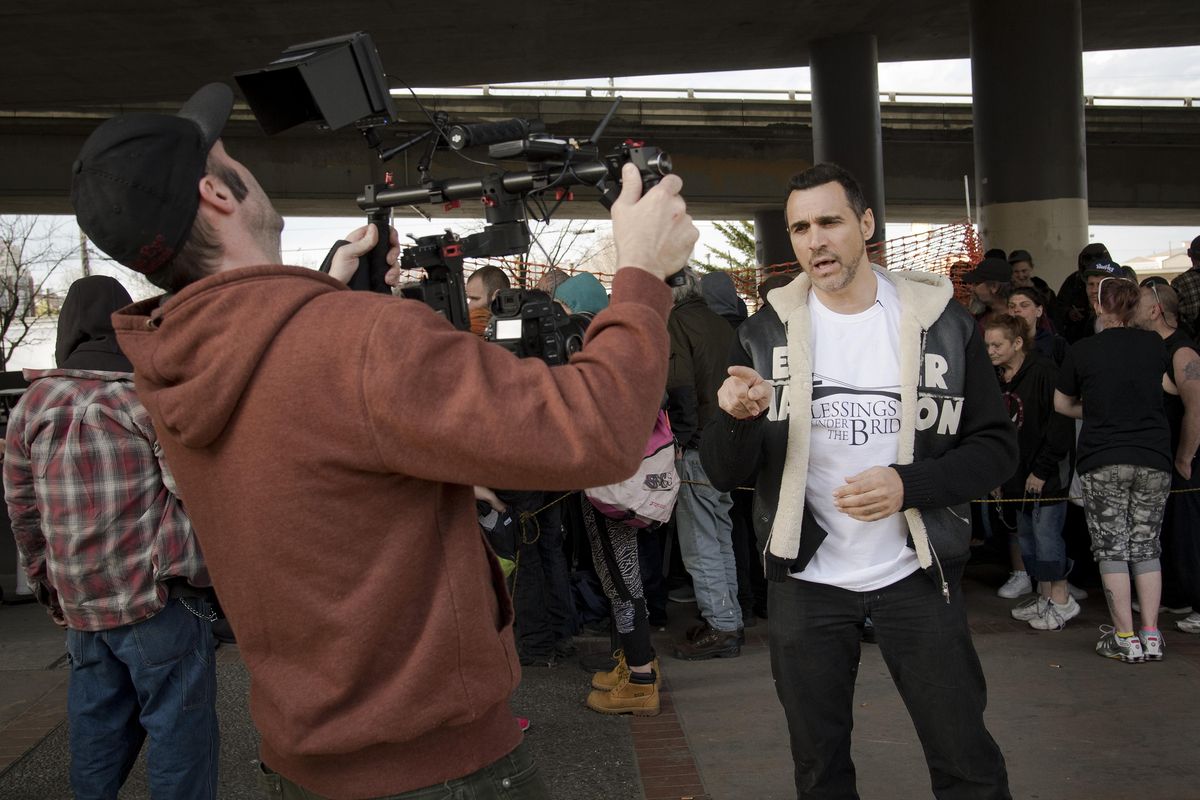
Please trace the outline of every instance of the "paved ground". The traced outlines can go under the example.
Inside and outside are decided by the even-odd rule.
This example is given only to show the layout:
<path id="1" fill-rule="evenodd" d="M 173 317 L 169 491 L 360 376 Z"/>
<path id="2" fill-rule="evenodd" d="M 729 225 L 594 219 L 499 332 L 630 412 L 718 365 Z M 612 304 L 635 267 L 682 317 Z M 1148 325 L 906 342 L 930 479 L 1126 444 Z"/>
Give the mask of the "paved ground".
<path id="1" fill-rule="evenodd" d="M 1193 751 L 1200 708 L 1200 638 L 1172 632 L 1171 617 L 1163 618 L 1168 652 L 1161 664 L 1129 665 L 1099 659 L 1091 650 L 1106 615 L 1097 594 L 1084 603 L 1085 613 L 1061 633 L 1038 633 L 1006 616 L 1010 603 L 993 596 L 1003 575 L 996 567 L 971 568 L 965 583 L 975 637 L 990 686 L 989 726 L 1007 755 L 1014 797 L 1042 800 L 1153 798 L 1160 800 L 1200 799 L 1200 762 Z M 557 797 L 584 800 L 770 800 L 794 797 L 784 721 L 774 696 L 766 650 L 766 622 L 750 629 L 746 648 L 738 659 L 685 664 L 666 656 L 671 641 L 694 619 L 694 605 L 671 605 L 672 629 L 657 634 L 667 689 L 662 717 L 632 719 L 595 716 L 582 706 L 589 677 L 573 659 L 555 668 L 528 668 L 513 708 L 534 720 L 528 739 Z M 0 606 L 0 799 L 49 800 L 71 797 L 66 781 L 65 692 L 62 637 L 33 606 Z M 928 778 L 912 726 L 875 647 L 865 644 L 856 699 L 855 756 L 863 798 L 929 798 Z M 246 675 L 235 648 L 221 649 L 219 675 L 222 730 L 221 798 L 255 797 L 252 775 L 256 738 L 246 712 Z M 148 796 L 141 764 L 120 797 L 129 800 Z M 583 639 L 584 649 L 603 649 L 603 639 Z M 5 748 L 22 750 L 6 769 Z"/>

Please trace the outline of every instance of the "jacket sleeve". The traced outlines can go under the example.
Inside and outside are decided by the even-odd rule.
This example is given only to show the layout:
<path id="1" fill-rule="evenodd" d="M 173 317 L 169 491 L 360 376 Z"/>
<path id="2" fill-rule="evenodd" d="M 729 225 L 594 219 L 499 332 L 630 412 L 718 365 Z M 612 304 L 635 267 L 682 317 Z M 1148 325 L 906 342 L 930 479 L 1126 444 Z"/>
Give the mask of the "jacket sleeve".
<path id="1" fill-rule="evenodd" d="M 1067 457 L 1074 438 L 1074 423 L 1072 419 L 1053 411 L 1053 398 L 1055 387 L 1053 379 L 1048 379 L 1038 387 L 1039 393 L 1048 400 L 1051 411 L 1050 419 L 1041 441 L 1038 451 L 1031 467 L 1031 472 L 1040 479 L 1047 480 L 1058 473 L 1060 463 Z"/>
<path id="2" fill-rule="evenodd" d="M 590 323 L 583 348 L 565 365 L 552 368 L 536 358 L 518 359 L 506 349 L 454 328 L 421 303 L 385 299 L 371 319 L 357 370 L 362 415 L 381 470 L 431 481 L 528 490 L 567 490 L 615 483 L 632 475 L 641 461 L 665 388 L 668 353 L 666 322 L 672 302 L 667 284 L 641 269 L 621 269 L 614 279 L 611 304 Z"/>
<path id="3" fill-rule="evenodd" d="M 960 436 L 955 446 L 938 457 L 923 459 L 907 465 L 892 465 L 900 475 L 904 488 L 903 508 L 940 508 L 963 503 L 983 496 L 1013 475 L 1018 465 L 1019 452 L 1015 427 L 1006 412 L 993 369 L 985 353 L 977 326 L 972 326 L 966 349 L 966 377 L 964 385 L 964 405 Z"/>
<path id="4" fill-rule="evenodd" d="M 46 554 L 47 543 L 41 528 L 40 513 L 37 505 L 30 451 L 24 439 L 27 418 L 18 407 L 9 423 L 4 452 L 3 477 L 6 503 L 20 563 L 24 569 L 27 580 L 39 602 L 61 614 L 57 596 L 49 581 Z"/>
<path id="5" fill-rule="evenodd" d="M 762 459 L 766 427 L 766 414 L 747 420 L 739 420 L 719 409 L 716 416 L 704 429 L 700 449 L 701 463 L 707 476 L 714 487 L 723 492 L 748 484 L 754 479 Z M 742 346 L 740 340 L 735 336 L 731 350 L 730 365 L 753 366 L 752 360 Z"/>
<path id="6" fill-rule="evenodd" d="M 698 414 L 698 402 L 691 346 L 680 324 L 678 315 L 674 314 L 668 319 L 667 328 L 670 345 L 670 352 L 667 377 L 668 411 L 674 437 L 681 446 L 685 446 L 694 439 L 699 425 Z"/>

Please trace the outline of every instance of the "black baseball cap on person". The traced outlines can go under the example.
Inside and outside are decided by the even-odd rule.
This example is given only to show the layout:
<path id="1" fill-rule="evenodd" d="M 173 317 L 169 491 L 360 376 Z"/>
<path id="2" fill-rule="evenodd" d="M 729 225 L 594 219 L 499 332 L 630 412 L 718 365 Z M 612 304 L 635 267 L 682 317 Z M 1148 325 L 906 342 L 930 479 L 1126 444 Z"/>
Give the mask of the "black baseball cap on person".
<path id="1" fill-rule="evenodd" d="M 1193 239 L 1187 253 L 1188 256 L 1196 258 L 1200 258 L 1200 236 Z"/>
<path id="2" fill-rule="evenodd" d="M 961 279 L 963 283 L 972 284 L 986 282 L 1011 283 L 1012 278 L 1012 267 L 1005 259 L 993 257 L 986 257 L 973 270 L 963 275 Z"/>
<path id="3" fill-rule="evenodd" d="M 1020 262 L 1026 262 L 1032 265 L 1033 263 L 1033 258 L 1029 251 L 1021 249 L 1018 249 L 1013 251 L 1009 254 L 1007 259 L 1010 264 L 1014 264 Z"/>
<path id="4" fill-rule="evenodd" d="M 1104 244 L 1096 242 L 1085 246 L 1080 252 L 1078 258 L 1078 267 L 1082 268 L 1097 261 L 1112 262 L 1112 257 Z"/>
<path id="5" fill-rule="evenodd" d="M 102 250 L 119 263 L 135 271 L 149 275 L 168 263 L 184 244 L 194 222 L 199 204 L 198 183 L 204 174 L 209 151 L 220 136 L 232 109 L 233 92 L 225 83 L 211 83 L 199 89 L 176 114 L 136 113 L 121 115 L 106 121 L 89 136 L 72 167 L 71 199 L 80 228 Z"/>

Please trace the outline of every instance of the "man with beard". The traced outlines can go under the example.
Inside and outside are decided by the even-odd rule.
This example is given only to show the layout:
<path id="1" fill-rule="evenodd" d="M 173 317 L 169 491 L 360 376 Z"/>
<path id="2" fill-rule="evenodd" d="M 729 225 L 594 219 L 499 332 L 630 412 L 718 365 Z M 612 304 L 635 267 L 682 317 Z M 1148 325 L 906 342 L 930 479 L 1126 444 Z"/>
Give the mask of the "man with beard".
<path id="1" fill-rule="evenodd" d="M 1009 798 L 1004 758 L 985 726 L 986 684 L 969 632 L 960 582 L 969 551 L 969 501 L 1003 482 L 1017 467 L 1017 443 L 974 320 L 953 298 L 950 280 L 925 273 L 888 272 L 872 266 L 865 251 L 875 223 L 855 179 L 835 164 L 818 164 L 791 179 L 786 207 L 788 230 L 803 275 L 769 295 L 774 314 L 757 314 L 738 329 L 727 378 L 719 392 L 720 414 L 703 436 L 702 461 L 715 487 L 727 489 L 756 477 L 756 521 L 769 581 L 770 651 L 777 693 L 788 720 L 798 797 L 857 797 L 851 751 L 854 685 L 865 618 L 871 618 L 882 655 L 913 719 L 927 759 L 935 797 Z"/>
<path id="2" fill-rule="evenodd" d="M 511 353 L 453 327 L 425 304 L 346 288 L 358 256 L 376 243 L 374 227 L 355 230 L 332 260 L 330 275 L 280 264 L 280 218 L 250 171 L 227 153 L 219 139 L 234 102 L 229 87 L 213 83 L 197 92 L 178 115 L 126 114 L 104 122 L 86 141 L 73 169 L 72 200 L 80 226 L 109 256 L 171 293 L 124 309 L 112 317 L 122 348 L 135 367 L 135 382 L 173 468 L 251 677 L 250 710 L 261 737 L 261 784 L 276 796 L 374 797 L 495 792 L 523 800 L 549 796 L 508 705 L 520 676 L 511 629 L 513 613 L 500 568 L 480 535 L 471 485 L 536 490 L 602 485 L 627 478 L 641 461 L 666 381 L 670 292 L 663 279 L 682 268 L 698 236 L 680 196 L 681 179 L 669 175 L 641 198 L 640 173 L 627 165 L 612 217 L 619 264 L 610 307 L 592 321 L 584 351 L 558 369 Z M 389 263 L 399 254 L 394 230 Z"/>

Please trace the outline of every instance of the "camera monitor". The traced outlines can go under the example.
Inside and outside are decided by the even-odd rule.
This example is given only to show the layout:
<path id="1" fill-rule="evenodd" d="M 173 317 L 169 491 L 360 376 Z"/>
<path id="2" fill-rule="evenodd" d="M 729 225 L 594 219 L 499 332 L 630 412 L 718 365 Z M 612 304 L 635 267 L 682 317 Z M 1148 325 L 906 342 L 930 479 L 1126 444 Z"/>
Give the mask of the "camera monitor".
<path id="1" fill-rule="evenodd" d="M 272 135 L 310 121 L 322 122 L 333 130 L 358 122 L 380 117 L 379 123 L 395 120 L 396 112 L 375 46 L 367 33 L 357 33 L 291 46 L 264 69 L 239 73 L 235 78 L 251 109 L 266 134 Z"/>

